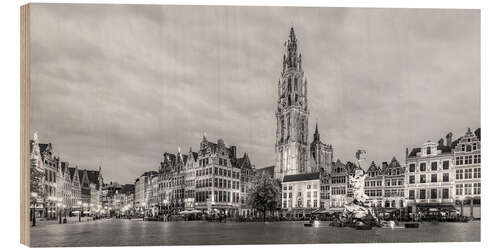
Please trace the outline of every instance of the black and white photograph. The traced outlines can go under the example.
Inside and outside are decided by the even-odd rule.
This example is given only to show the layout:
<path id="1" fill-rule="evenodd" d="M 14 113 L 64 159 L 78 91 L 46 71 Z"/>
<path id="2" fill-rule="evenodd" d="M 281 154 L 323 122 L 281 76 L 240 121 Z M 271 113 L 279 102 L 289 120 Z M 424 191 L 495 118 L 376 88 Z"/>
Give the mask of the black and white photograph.
<path id="1" fill-rule="evenodd" d="M 27 201 L 26 218 L 30 247 L 158 246 L 195 245 L 465 242 L 481 242 L 481 11 L 477 9 L 451 9 L 316 7 L 90 4 L 52 4 L 34 3 L 25 10 L 29 54 L 27 98 L 26 166 L 29 177 L 24 195 Z"/>

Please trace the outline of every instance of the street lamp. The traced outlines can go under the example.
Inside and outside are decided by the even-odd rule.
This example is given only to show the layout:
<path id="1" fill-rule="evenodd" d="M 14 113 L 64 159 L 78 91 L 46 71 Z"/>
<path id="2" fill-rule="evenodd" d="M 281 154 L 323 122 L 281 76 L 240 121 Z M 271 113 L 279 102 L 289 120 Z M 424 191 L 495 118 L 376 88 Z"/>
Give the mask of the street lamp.
<path id="1" fill-rule="evenodd" d="M 66 217 L 67 213 L 66 208 L 66 204 L 63 204 L 64 213 L 65 219 L 65 224 L 66 222 Z"/>
<path id="2" fill-rule="evenodd" d="M 61 213 L 60 206 L 61 208 L 61 203 L 58 202 L 56 205 L 57 209 L 57 213 L 59 224 L 62 224 L 61 217 Z"/>
<path id="3" fill-rule="evenodd" d="M 58 202 L 57 205 L 59 220 L 59 224 L 62 224 L 61 212 L 62 202 L 63 201 L 62 197 L 58 197 L 60 198 L 57 198 Z"/>
<path id="4" fill-rule="evenodd" d="M 167 213 L 166 212 L 166 209 L 167 201 L 165 198 L 163 201 L 163 214 Z"/>
<path id="5" fill-rule="evenodd" d="M 81 218 L 82 208 L 82 202 L 80 201 L 78 201 L 77 204 L 80 209 L 79 214 L 79 222 L 81 222 Z"/>
<path id="6" fill-rule="evenodd" d="M 33 192 L 32 191 L 31 195 L 33 199 L 34 203 L 33 205 L 32 218 L 32 226 L 36 226 L 36 214 L 37 198 L 37 193 Z"/>

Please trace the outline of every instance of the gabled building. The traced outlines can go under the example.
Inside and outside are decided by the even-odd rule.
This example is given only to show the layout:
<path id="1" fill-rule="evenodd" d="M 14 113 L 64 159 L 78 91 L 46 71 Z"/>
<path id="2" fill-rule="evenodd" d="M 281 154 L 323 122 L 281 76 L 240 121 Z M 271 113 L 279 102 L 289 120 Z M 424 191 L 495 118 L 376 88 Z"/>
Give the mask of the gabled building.
<path id="1" fill-rule="evenodd" d="M 481 201 L 481 145 L 480 128 L 479 128 L 473 132 L 469 128 L 464 135 L 457 140 L 453 148 L 455 167 L 455 196 L 456 204 L 462 215 L 478 218 L 481 218 L 481 211 L 480 207 Z"/>
<path id="2" fill-rule="evenodd" d="M 68 210 L 72 205 L 72 181 L 69 170 L 69 163 L 67 162 L 60 161 L 58 162 L 57 185 L 57 196 L 60 203 L 59 208 L 62 210 L 61 215 L 67 215 Z"/>
<path id="3" fill-rule="evenodd" d="M 200 146 L 198 165 L 196 172 L 197 179 L 195 183 L 196 187 L 195 200 L 195 208 L 202 210 L 222 212 L 230 214 L 239 213 L 241 207 L 240 200 L 240 194 L 241 184 L 240 180 L 241 174 L 241 169 L 236 166 L 236 146 L 231 146 L 227 147 L 222 139 L 217 140 L 217 144 L 207 140 L 206 136 L 203 136 Z"/>
<path id="4" fill-rule="evenodd" d="M 349 172 L 347 166 L 338 159 L 332 166 L 330 174 L 331 178 L 330 185 L 330 199 L 328 208 L 334 208 L 341 209 L 347 201 L 347 194 L 349 178 Z"/>
<path id="5" fill-rule="evenodd" d="M 70 209 L 72 212 L 76 211 L 80 211 L 82 207 L 81 196 L 81 185 L 80 178 L 78 172 L 78 166 L 77 166 L 73 168 L 69 166 L 69 172 L 71 180 L 71 205 Z"/>
<path id="6" fill-rule="evenodd" d="M 446 143 L 442 138 L 436 143 L 431 141 L 427 141 L 419 147 L 411 149 L 410 153 L 407 152 L 405 174 L 406 189 L 405 194 L 407 205 L 412 213 L 423 211 L 434 210 L 447 210 L 454 209 L 455 205 L 454 198 L 454 177 L 453 175 L 455 168 L 453 160 L 454 158 L 452 150 L 456 145 L 457 142 L 452 142 L 452 135 L 450 132 L 446 137 Z"/>
<path id="7" fill-rule="evenodd" d="M 382 165 L 381 173 L 382 173 L 384 178 L 383 182 L 384 186 L 384 194 L 383 203 L 385 208 L 396 208 L 401 209 L 406 206 L 405 201 L 405 168 L 393 157 L 390 163 L 388 165 L 385 161 Z"/>
<path id="8" fill-rule="evenodd" d="M 53 155 L 53 149 L 51 143 L 40 143 L 39 146 L 40 153 L 44 168 L 44 198 L 43 196 L 44 204 L 44 216 L 48 219 L 56 219 L 57 205 L 58 201 L 57 200 L 56 187 L 57 189 L 57 166 L 60 159 Z"/>
<path id="9" fill-rule="evenodd" d="M 184 182 L 185 186 L 184 193 L 185 191 L 184 198 L 184 204 L 186 210 L 194 210 L 195 206 L 196 180 L 196 170 L 199 166 L 198 159 L 198 152 L 194 152 L 190 146 L 185 165 L 184 174 Z"/>
<path id="10" fill-rule="evenodd" d="M 81 192 L 80 193 L 80 199 L 82 203 L 83 211 L 84 215 L 90 213 L 91 195 L 91 191 L 90 182 L 89 178 L 85 169 L 80 169 L 77 171 L 79 176 Z"/>
<path id="11" fill-rule="evenodd" d="M 252 163 L 247 153 L 244 153 L 243 157 L 239 158 L 234 158 L 234 163 L 232 164 L 236 166 L 236 168 L 240 169 L 240 177 L 239 181 L 240 185 L 239 195 L 240 209 L 239 208 L 240 215 L 245 216 L 245 217 L 251 215 L 252 209 L 247 203 L 248 198 L 249 194 L 249 189 L 251 184 L 254 180 L 255 176 L 255 167 Z"/>
<path id="12" fill-rule="evenodd" d="M 372 161 L 366 172 L 367 175 L 365 179 L 365 194 L 369 197 L 369 201 L 372 207 L 384 207 L 384 175 L 381 168 L 376 165 L 374 161 Z"/>

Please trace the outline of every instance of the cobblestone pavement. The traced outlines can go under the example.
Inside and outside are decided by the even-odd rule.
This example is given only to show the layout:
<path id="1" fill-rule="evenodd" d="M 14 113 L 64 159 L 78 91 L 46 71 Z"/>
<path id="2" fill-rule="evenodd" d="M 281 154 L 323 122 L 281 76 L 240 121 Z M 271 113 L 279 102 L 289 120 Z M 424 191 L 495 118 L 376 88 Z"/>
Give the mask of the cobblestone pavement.
<path id="1" fill-rule="evenodd" d="M 372 230 L 360 231 L 349 228 L 338 228 L 328 227 L 326 222 L 318 228 L 304 227 L 303 222 L 245 223 L 219 223 L 200 221 L 178 222 L 146 222 L 138 220 L 131 220 L 110 219 L 72 224 L 58 224 L 48 225 L 32 228 L 31 233 L 31 246 L 40 247 L 69 246 L 101 246 L 174 245 L 231 244 L 294 244 L 317 243 L 358 243 L 381 242 L 411 242 L 464 241 L 480 241 L 480 221 L 465 223 L 441 223 L 437 224 L 423 223 L 419 229 L 385 229 L 379 228 Z"/>

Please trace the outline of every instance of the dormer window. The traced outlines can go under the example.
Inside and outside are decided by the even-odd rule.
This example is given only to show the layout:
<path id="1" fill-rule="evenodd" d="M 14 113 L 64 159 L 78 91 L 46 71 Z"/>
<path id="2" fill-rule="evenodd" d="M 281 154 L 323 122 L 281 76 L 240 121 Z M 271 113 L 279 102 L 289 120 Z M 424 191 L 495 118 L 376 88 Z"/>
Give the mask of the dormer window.
<path id="1" fill-rule="evenodd" d="M 431 154 L 431 148 L 429 147 L 427 147 L 426 152 L 427 155 Z"/>

